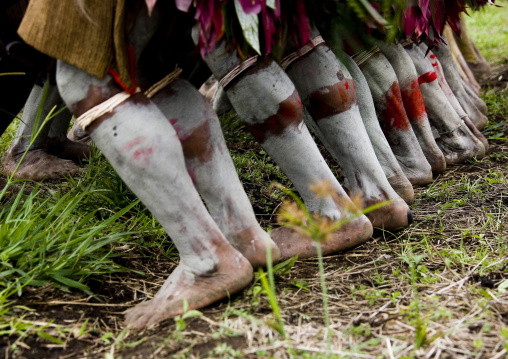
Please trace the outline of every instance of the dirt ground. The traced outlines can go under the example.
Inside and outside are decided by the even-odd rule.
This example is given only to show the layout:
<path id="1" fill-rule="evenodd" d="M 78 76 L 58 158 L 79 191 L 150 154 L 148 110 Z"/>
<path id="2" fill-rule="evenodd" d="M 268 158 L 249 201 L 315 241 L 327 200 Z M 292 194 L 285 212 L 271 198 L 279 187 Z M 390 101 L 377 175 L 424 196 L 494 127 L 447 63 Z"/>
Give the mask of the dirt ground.
<path id="1" fill-rule="evenodd" d="M 340 357 L 369 358 L 379 357 L 456 358 L 505 358 L 508 339 L 508 295 L 500 285 L 508 279 L 508 266 L 506 255 L 508 236 L 508 141 L 493 140 L 488 154 L 484 159 L 450 167 L 429 186 L 416 188 L 417 198 L 413 207 L 415 221 L 408 229 L 395 233 L 377 232 L 372 240 L 352 250 L 325 258 L 325 272 L 329 296 L 332 352 Z M 47 324 L 46 333 L 65 333 L 65 343 L 54 343 L 40 336 L 17 337 L 8 335 L 0 339 L 0 357 L 7 358 L 208 358 L 242 357 L 251 358 L 277 357 L 312 357 L 326 352 L 325 328 L 317 259 L 299 260 L 288 273 L 276 272 L 277 296 L 289 341 L 285 339 L 269 324 L 273 322 L 272 310 L 258 281 L 238 295 L 202 310 L 203 315 L 186 319 L 186 327 L 178 329 L 173 318 L 141 332 L 122 330 L 123 311 L 155 293 L 176 263 L 136 253 L 132 250 L 119 259 L 122 265 L 145 272 L 145 276 L 133 273 L 117 274 L 89 283 L 93 297 L 80 292 L 64 293 L 50 287 L 26 288 L 16 304 L 32 308 L 31 312 L 19 309 L 27 323 Z M 491 87 L 507 88 L 508 66 L 496 70 L 490 82 Z"/>

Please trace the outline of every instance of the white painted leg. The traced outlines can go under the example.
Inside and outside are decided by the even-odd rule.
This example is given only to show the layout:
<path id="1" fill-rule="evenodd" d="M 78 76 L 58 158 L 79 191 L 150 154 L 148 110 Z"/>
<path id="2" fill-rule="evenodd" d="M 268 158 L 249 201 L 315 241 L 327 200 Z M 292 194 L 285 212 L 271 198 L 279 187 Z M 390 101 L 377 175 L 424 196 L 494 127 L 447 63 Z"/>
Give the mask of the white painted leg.
<path id="1" fill-rule="evenodd" d="M 466 124 L 462 121 L 449 102 L 440 87 L 437 80 L 437 76 L 432 65 L 425 57 L 423 52 L 415 45 L 411 48 L 405 48 L 413 61 L 419 77 L 420 88 L 424 99 L 425 105 L 430 121 L 437 131 L 436 141 L 440 147 L 447 161 L 447 164 L 460 163 L 475 156 L 483 157 L 486 152 L 481 142 L 471 133 Z"/>
<path id="2" fill-rule="evenodd" d="M 361 117 L 377 157 L 390 184 L 400 197 L 404 199 L 408 204 L 412 204 L 414 200 L 414 192 L 411 184 L 402 170 L 380 126 L 377 116 L 372 96 L 365 77 L 355 62 L 346 54 L 343 53 L 339 57 L 340 61 L 345 64 L 354 82 L 357 95 L 357 100 Z"/>
<path id="3" fill-rule="evenodd" d="M 443 68 L 443 71 L 449 85 L 455 95 L 461 106 L 466 112 L 477 128 L 480 130 L 484 127 L 487 121 L 487 117 L 476 108 L 470 98 L 467 94 L 461 82 L 460 77 L 458 74 L 452 57 L 450 48 L 446 45 L 443 44 L 437 48 L 433 49 L 433 53 L 439 60 Z"/>
<path id="4" fill-rule="evenodd" d="M 126 183 L 161 223 L 172 239 L 180 254 L 180 263 L 153 299 L 130 309 L 125 321 L 137 329 L 181 313 L 183 309 L 183 300 L 187 300 L 191 309 L 200 308 L 247 287 L 252 277 L 252 268 L 248 261 L 230 245 L 209 214 L 194 187 L 186 168 L 181 144 L 175 130 L 158 107 L 141 94 L 136 94 L 115 108 L 113 112 L 103 115 L 90 126 L 91 137 Z M 57 78 L 62 97 L 77 116 L 121 91 L 108 76 L 103 80 L 99 80 L 67 64 L 59 62 Z M 192 108 L 193 104 L 188 102 L 186 106 Z"/>
<path id="5" fill-rule="evenodd" d="M 323 180 L 328 181 L 337 194 L 347 202 L 348 197 L 326 164 L 303 121 L 302 106 L 299 96 L 293 84 L 281 68 L 273 60 L 267 59 L 245 72 L 225 89 L 233 106 L 250 131 L 266 151 L 293 183 L 310 211 L 318 212 L 332 219 L 337 219 L 344 215 L 344 210 L 330 197 L 323 200 L 316 198 L 314 193 L 309 189 L 310 185 Z M 372 226 L 364 215 L 340 229 L 333 240 L 325 244 L 324 253 L 332 253 L 362 243 L 372 235 Z M 283 258 L 290 257 L 299 254 L 301 258 L 316 255 L 313 241 L 282 228 L 272 231 L 272 237 L 279 247 Z M 238 57 L 234 51 L 229 53 L 224 44 L 219 44 L 216 48 L 206 59 L 216 78 L 220 78 L 239 63 Z"/>
<path id="6" fill-rule="evenodd" d="M 239 179 L 228 151 L 217 116 L 210 104 L 196 90 L 192 85 L 183 80 L 176 80 L 151 99 L 157 105 L 176 130 L 182 144 L 186 167 L 198 191 L 203 198 L 212 217 L 231 244 L 247 258 L 254 267 L 266 266 L 266 246 L 270 245 L 274 262 L 279 259 L 280 253 L 277 247 L 271 240 L 267 233 L 260 227 L 256 219 L 251 205 Z"/>
<path id="7" fill-rule="evenodd" d="M 400 88 L 404 107 L 413 130 L 424 153 L 426 158 L 431 165 L 433 174 L 437 174 L 443 172 L 446 168 L 446 162 L 444 156 L 435 141 L 427 115 L 418 82 L 418 75 L 411 59 L 404 50 L 401 45 L 391 44 L 382 48 L 384 54 L 392 66 L 396 74 Z"/>
<path id="8" fill-rule="evenodd" d="M 394 154 L 407 177 L 412 184 L 426 185 L 432 182 L 432 169 L 425 156 L 411 127 L 404 108 L 400 91 L 396 75 L 387 59 L 381 53 L 377 53 L 364 62 L 360 67 L 366 79 L 373 97 L 377 115 L 382 129 L 387 139 Z"/>
<path id="9" fill-rule="evenodd" d="M 319 129 L 317 133 L 341 167 L 346 178 L 347 186 L 352 193 L 362 193 L 365 207 L 389 200 L 393 203 L 368 214 L 373 226 L 390 230 L 409 225 L 411 217 L 408 206 L 395 192 L 390 185 L 376 156 L 362 121 L 357 102 L 357 97 L 354 83 L 346 67 L 340 62 L 327 45 L 321 44 L 312 51 L 294 62 L 287 69 L 287 73 L 294 83 L 304 103 L 310 114 L 309 121 Z"/>

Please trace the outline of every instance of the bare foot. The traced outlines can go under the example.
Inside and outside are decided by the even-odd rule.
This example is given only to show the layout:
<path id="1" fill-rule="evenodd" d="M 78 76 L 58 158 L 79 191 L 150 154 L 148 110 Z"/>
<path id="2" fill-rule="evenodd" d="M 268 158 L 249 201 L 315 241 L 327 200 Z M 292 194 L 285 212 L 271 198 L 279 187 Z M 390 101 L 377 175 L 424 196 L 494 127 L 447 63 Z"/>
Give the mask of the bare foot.
<path id="1" fill-rule="evenodd" d="M 40 181 L 44 179 L 53 179 L 62 178 L 68 176 L 73 176 L 83 171 L 71 161 L 58 158 L 47 153 L 45 150 L 40 149 L 29 151 L 15 173 L 14 178 Z M 4 155 L 2 160 L 3 174 L 6 176 L 11 176 L 14 172 L 23 154 L 14 157 L 9 149 Z"/>
<path id="2" fill-rule="evenodd" d="M 396 155 L 399 164 L 406 177 L 412 185 L 427 185 L 433 182 L 433 174 L 430 165 L 420 167 L 415 165 L 414 160 L 410 157 L 404 157 Z"/>
<path id="3" fill-rule="evenodd" d="M 411 210 L 405 202 L 401 199 L 392 199 L 392 203 L 389 204 L 366 214 L 371 222 L 373 227 L 391 231 L 409 226 L 412 222 L 413 218 Z M 387 199 L 371 199 L 366 201 L 365 206 L 367 207 L 381 202 Z"/>
<path id="4" fill-rule="evenodd" d="M 230 242 L 244 257 L 248 259 L 254 269 L 261 267 L 266 267 L 267 261 L 266 253 L 269 245 L 271 252 L 271 257 L 273 262 L 279 261 L 281 254 L 279 249 L 275 243 L 271 240 L 269 235 L 259 227 L 255 228 L 249 228 L 235 234 L 229 234 L 226 236 Z"/>
<path id="5" fill-rule="evenodd" d="M 478 130 L 482 130 L 485 126 L 487 124 L 488 118 L 476 108 L 473 103 L 472 107 L 474 107 L 474 113 L 470 114 L 469 112 L 470 117 L 472 121 L 477 128 Z"/>
<path id="6" fill-rule="evenodd" d="M 446 158 L 447 164 L 451 164 L 462 163 L 474 157 L 482 158 L 485 154 L 485 149 L 481 141 L 473 135 L 464 122 L 459 127 L 448 133 L 442 134 L 438 134 L 436 141 Z"/>
<path id="7" fill-rule="evenodd" d="M 414 190 L 411 184 L 405 175 L 399 174 L 388 178 L 388 181 L 397 194 L 409 205 L 414 202 Z"/>
<path id="8" fill-rule="evenodd" d="M 49 139 L 46 144 L 47 152 L 52 155 L 62 158 L 71 160 L 76 161 L 84 160 L 89 158 L 91 153 L 91 149 L 89 144 L 79 142 L 71 140 L 67 138 L 63 143 L 58 141 L 53 141 Z"/>
<path id="9" fill-rule="evenodd" d="M 348 223 L 332 234 L 330 239 L 322 244 L 323 255 L 328 255 L 350 248 L 357 246 L 367 241 L 373 235 L 373 229 L 368 217 L 362 216 Z M 281 253 L 281 261 L 299 255 L 299 259 L 316 256 L 316 242 L 312 239 L 305 236 L 292 229 L 284 227 L 280 227 L 272 230 L 271 234 L 272 238 L 279 248 Z"/>
<path id="10" fill-rule="evenodd" d="M 204 307 L 239 291 L 246 287 L 252 281 L 253 273 L 251 265 L 242 255 L 230 247 L 228 253 L 221 253 L 220 263 L 216 265 L 214 271 L 200 274 L 181 262 L 166 280 L 164 284 L 153 299 L 137 305 L 126 312 L 125 324 L 130 325 L 135 329 L 141 329 L 171 317 L 182 314 L 183 310 L 183 301 L 187 300 L 190 309 L 198 309 Z"/>
<path id="11" fill-rule="evenodd" d="M 480 140 L 480 141 L 483 145 L 485 149 L 485 153 L 487 153 L 489 148 L 488 140 L 487 139 L 478 129 L 467 116 L 466 118 L 465 116 L 464 121 L 466 125 L 474 136 Z"/>

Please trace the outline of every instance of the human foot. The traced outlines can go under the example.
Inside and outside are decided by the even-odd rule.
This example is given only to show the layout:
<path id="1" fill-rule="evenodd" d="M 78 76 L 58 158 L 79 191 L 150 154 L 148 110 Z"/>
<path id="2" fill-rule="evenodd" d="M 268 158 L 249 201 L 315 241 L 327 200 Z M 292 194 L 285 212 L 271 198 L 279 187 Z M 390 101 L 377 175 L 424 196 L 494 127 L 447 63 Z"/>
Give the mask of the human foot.
<path id="1" fill-rule="evenodd" d="M 411 205 L 414 201 L 414 190 L 411 184 L 408 180 L 404 174 L 399 174 L 388 178 L 388 181 L 397 194 L 408 204 Z"/>
<path id="2" fill-rule="evenodd" d="M 248 260 L 254 269 L 262 267 L 266 267 L 267 261 L 267 250 L 269 249 L 271 253 L 272 262 L 278 262 L 281 256 L 279 248 L 271 239 L 269 235 L 258 226 L 252 227 L 236 233 L 230 233 L 226 235 L 226 237 L 234 247 L 237 250 Z"/>
<path id="3" fill-rule="evenodd" d="M 253 269 L 245 257 L 231 248 L 228 255 L 221 253 L 222 259 L 212 270 L 205 273 L 200 273 L 189 266 L 181 263 L 166 280 L 162 287 L 152 299 L 137 305 L 126 312 L 125 324 L 130 325 L 135 329 L 140 329 L 154 324 L 162 320 L 181 314 L 183 310 L 183 301 L 187 300 L 189 310 L 202 308 L 241 290 L 249 284 L 253 276 Z"/>
<path id="4" fill-rule="evenodd" d="M 388 61 L 382 54 L 377 53 L 361 64 L 361 68 L 370 88 L 382 130 L 402 170 L 411 184 L 418 185 L 425 185 L 432 182 L 432 169 L 423 152 L 413 131 L 405 110 L 396 74 Z"/>
<path id="5" fill-rule="evenodd" d="M 471 132 L 483 145 L 485 150 L 485 154 L 488 152 L 489 146 L 487 138 L 483 135 L 468 117 L 464 117 L 464 121 L 466 125 Z"/>
<path id="6" fill-rule="evenodd" d="M 21 179 L 26 179 L 36 181 L 40 181 L 44 179 L 57 179 L 75 175 L 83 171 L 70 160 L 66 160 L 50 155 L 46 151 L 41 149 L 28 151 L 22 163 L 21 163 L 16 172 L 16 168 L 23 154 L 13 156 L 11 148 L 4 154 L 2 161 L 2 171 L 5 176 L 11 176 L 15 171 L 14 178 Z"/>
<path id="7" fill-rule="evenodd" d="M 254 268 L 266 266 L 266 251 L 269 245 L 275 262 L 280 256 L 278 248 L 271 240 L 269 236 L 258 224 L 253 209 L 238 177 L 223 137 L 219 121 L 213 109 L 205 98 L 197 92 L 191 84 L 183 80 L 176 80 L 152 98 L 154 102 L 174 127 L 181 142 L 187 170 L 196 188 L 205 202 L 211 215 L 228 241 L 248 259 Z M 193 105 L 189 107 L 180 106 L 184 99 Z M 196 112 L 204 115 L 200 117 L 195 115 Z"/>
<path id="8" fill-rule="evenodd" d="M 446 158 L 447 164 L 453 164 L 462 163 L 474 157 L 482 158 L 485 154 L 485 148 L 480 140 L 472 134 L 465 122 L 461 122 L 455 129 L 445 133 L 434 132 L 437 134 L 436 141 Z"/>
<path id="9" fill-rule="evenodd" d="M 46 147 L 48 153 L 57 157 L 70 160 L 77 161 L 85 160 L 90 158 L 91 152 L 91 148 L 89 144 L 74 141 L 67 138 L 62 142 L 58 141 L 54 141 L 49 138 Z"/>
<path id="10" fill-rule="evenodd" d="M 383 133 L 376 115 L 373 99 L 367 82 L 365 77 L 356 63 L 348 56 L 344 54 L 341 58 L 351 74 L 354 81 L 357 94 L 357 99 L 361 116 L 377 157 L 386 176 L 390 184 L 397 194 L 409 204 L 413 203 L 414 199 L 414 192 L 411 184 L 403 172 L 386 139 Z"/>
<path id="11" fill-rule="evenodd" d="M 373 230 L 372 226 L 369 220 L 366 216 L 361 216 L 344 225 L 339 229 L 331 234 L 329 239 L 322 244 L 322 255 L 328 255 L 357 246 L 367 241 L 372 236 Z M 300 260 L 317 255 L 316 243 L 313 239 L 306 236 L 293 229 L 285 227 L 280 227 L 271 231 L 271 237 L 280 249 L 281 255 L 281 261 L 298 255 Z"/>

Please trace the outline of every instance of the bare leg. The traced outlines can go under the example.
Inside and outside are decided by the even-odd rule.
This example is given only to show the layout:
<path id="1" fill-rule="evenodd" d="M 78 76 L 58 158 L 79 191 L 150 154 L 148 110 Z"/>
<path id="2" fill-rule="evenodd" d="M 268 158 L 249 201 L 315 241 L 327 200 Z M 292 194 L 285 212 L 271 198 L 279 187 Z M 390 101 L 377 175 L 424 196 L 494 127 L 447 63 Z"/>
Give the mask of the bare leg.
<path id="1" fill-rule="evenodd" d="M 457 73 L 451 54 L 450 47 L 443 45 L 438 48 L 433 49 L 434 54 L 439 60 L 441 64 L 448 83 L 460 104 L 461 106 L 466 112 L 477 128 L 480 130 L 484 127 L 488 118 L 477 109 L 466 92 Z"/>
<path id="2" fill-rule="evenodd" d="M 181 145 L 175 130 L 161 111 L 141 94 L 137 94 L 116 107 L 114 111 L 99 118 L 90 127 L 91 137 L 126 183 L 156 217 L 171 237 L 180 254 L 180 262 L 153 299 L 130 309 L 125 321 L 137 329 L 181 313 L 183 309 L 183 301 L 187 300 L 191 309 L 205 306 L 244 288 L 252 279 L 252 268 L 248 261 L 229 244 L 203 205 L 187 171 Z M 59 62 L 57 74 L 57 79 L 62 96 L 76 116 L 104 101 L 121 90 L 115 85 L 109 75 L 103 80 L 99 80 L 67 64 Z M 186 102 L 185 106 L 192 109 L 193 103 Z"/>
<path id="3" fill-rule="evenodd" d="M 293 84 L 281 68 L 271 60 L 267 60 L 244 73 L 226 88 L 227 95 L 236 111 L 265 150 L 281 168 L 293 183 L 310 211 L 318 212 L 335 220 L 346 214 L 330 197 L 323 200 L 317 198 L 308 187 L 316 182 L 326 180 L 330 183 L 338 195 L 346 201 L 348 197 L 326 164 L 303 122 L 302 105 L 298 94 Z M 324 253 L 331 253 L 365 242 L 372 234 L 372 227 L 366 216 L 362 216 L 343 227 L 327 245 Z M 282 228 L 272 231 L 272 237 L 281 250 L 282 258 L 287 258 L 299 254 L 301 258 L 316 255 L 314 241 Z M 221 78 L 240 62 L 235 51 L 227 51 L 224 43 L 219 43 L 206 60 L 216 78 Z"/>
<path id="4" fill-rule="evenodd" d="M 392 44 L 383 48 L 383 52 L 392 66 L 397 76 L 405 109 L 414 132 L 425 155 L 432 168 L 432 172 L 435 174 L 443 172 L 446 168 L 446 162 L 444 156 L 440 150 L 434 139 L 419 86 L 417 73 L 412 61 L 401 45 Z"/>
<path id="5" fill-rule="evenodd" d="M 113 111 L 98 118 L 88 129 L 93 140 L 102 151 L 126 183 L 156 217 L 171 237 L 180 254 L 180 262 L 154 298 L 129 310 L 125 321 L 137 329 L 181 313 L 183 309 L 183 301 L 187 299 L 190 309 L 203 307 L 240 290 L 249 284 L 252 277 L 252 267 L 246 258 L 228 242 L 204 206 L 187 171 L 182 146 L 176 132 L 168 119 L 155 104 L 141 94 L 136 94 L 118 106 Z M 63 98 L 76 116 L 105 101 L 121 91 L 109 75 L 100 80 L 60 61 L 57 71 L 57 81 Z M 139 55 L 158 22 L 156 11 L 150 18 L 145 11 L 138 16 L 130 41 Z M 186 97 L 178 99 L 191 112 L 194 104 Z M 165 96 L 167 101 L 174 101 L 173 96 L 178 97 L 178 91 L 172 95 Z M 202 117 L 203 113 L 196 112 L 189 116 Z"/>
<path id="6" fill-rule="evenodd" d="M 390 184 L 397 194 L 409 204 L 413 203 L 414 199 L 414 191 L 411 184 L 403 172 L 386 139 L 383 133 L 378 120 L 371 93 L 365 77 L 355 62 L 347 55 L 347 54 L 342 53 L 340 57 L 340 61 L 345 64 L 354 81 L 359 109 L 363 122 L 377 157 Z"/>
<path id="7" fill-rule="evenodd" d="M 470 131 L 450 104 L 445 95 L 439 86 L 434 69 L 430 62 L 425 57 L 423 52 L 415 45 L 411 48 L 405 48 L 413 61 L 419 77 L 420 88 L 424 99 L 426 109 L 432 124 L 436 128 L 438 135 L 436 140 L 447 160 L 447 164 L 460 163 L 475 156 L 484 157 L 485 149 L 481 143 Z"/>
<path id="8" fill-rule="evenodd" d="M 274 262 L 279 259 L 280 253 L 277 247 L 270 239 L 268 235 L 259 225 L 255 217 L 252 207 L 239 179 L 225 143 L 219 121 L 213 109 L 204 97 L 200 95 L 192 85 L 183 80 L 176 80 L 156 95 L 152 100 L 157 105 L 174 127 L 182 144 L 186 167 L 198 191 L 203 198 L 212 217 L 231 244 L 249 260 L 253 267 L 266 266 L 266 246 L 270 245 Z"/>
<path id="9" fill-rule="evenodd" d="M 90 145 L 70 140 L 67 136 L 69 125 L 72 115 L 68 109 L 64 109 L 61 113 L 54 118 L 49 129 L 47 144 L 48 153 L 63 158 L 75 160 L 82 160 L 90 157 Z"/>
<path id="10" fill-rule="evenodd" d="M 381 126 L 393 152 L 406 176 L 412 184 L 424 185 L 432 182 L 432 170 L 418 142 L 409 122 L 404 108 L 397 78 L 395 73 L 392 67 L 388 61 L 380 52 L 371 57 L 360 66 L 369 85 Z"/>
<path id="11" fill-rule="evenodd" d="M 428 57 L 434 69 L 437 76 L 438 83 L 442 91 L 445 95 L 449 102 L 461 119 L 463 119 L 469 129 L 482 143 L 486 152 L 488 149 L 488 141 L 474 125 L 464 110 L 460 105 L 458 101 L 450 87 L 444 75 L 444 72 L 441 65 L 439 61 L 434 54 L 430 50 Z M 424 43 L 419 45 L 422 46 L 422 51 L 426 52 Z"/>
<path id="12" fill-rule="evenodd" d="M 41 115 L 37 124 L 37 115 L 44 93 L 44 89 L 37 85 L 34 86 L 25 106 L 20 124 L 15 139 L 6 153 L 5 153 L 2 161 L 4 174 L 8 176 L 13 174 L 17 166 L 25 151 L 29 149 L 23 161 L 19 166 L 15 174 L 15 178 L 37 180 L 60 178 L 67 176 L 72 176 L 80 172 L 80 169 L 71 161 L 59 158 L 48 153 L 48 135 L 52 124 L 56 119 L 51 120 L 41 129 L 42 124 L 54 106 L 57 106 L 56 112 L 63 107 L 63 104 L 56 87 L 47 83 L 47 96 L 43 105 Z M 30 146 L 31 138 L 40 130 L 39 134 Z M 69 116 L 67 121 L 70 121 L 70 116 L 66 113 L 58 116 Z"/>
<path id="13" fill-rule="evenodd" d="M 488 114 L 488 109 L 486 103 L 479 97 L 477 92 L 474 91 L 472 87 L 468 84 L 461 78 L 461 82 L 466 92 L 469 96 L 474 105 L 483 115 L 487 116 Z"/>
<path id="14" fill-rule="evenodd" d="M 461 73 L 468 82 L 470 83 L 479 91 L 481 87 L 478 83 L 473 73 L 467 63 L 456 41 L 455 40 L 456 36 L 448 25 L 444 29 L 443 34 L 446 41 L 451 50 L 454 61 L 459 68 Z"/>
<path id="15" fill-rule="evenodd" d="M 317 134 L 340 165 L 346 178 L 347 186 L 352 193 L 362 193 L 365 207 L 389 200 L 393 203 L 367 214 L 374 227 L 384 228 L 388 230 L 408 226 L 410 222 L 411 216 L 408 206 L 395 192 L 390 185 L 377 159 L 362 121 L 357 102 L 354 84 L 348 71 L 344 65 L 340 63 L 329 47 L 325 44 L 321 44 L 308 54 L 292 63 L 287 69 L 287 73 L 294 83 L 310 115 L 308 119 L 311 124 L 309 127 L 317 129 Z"/>

